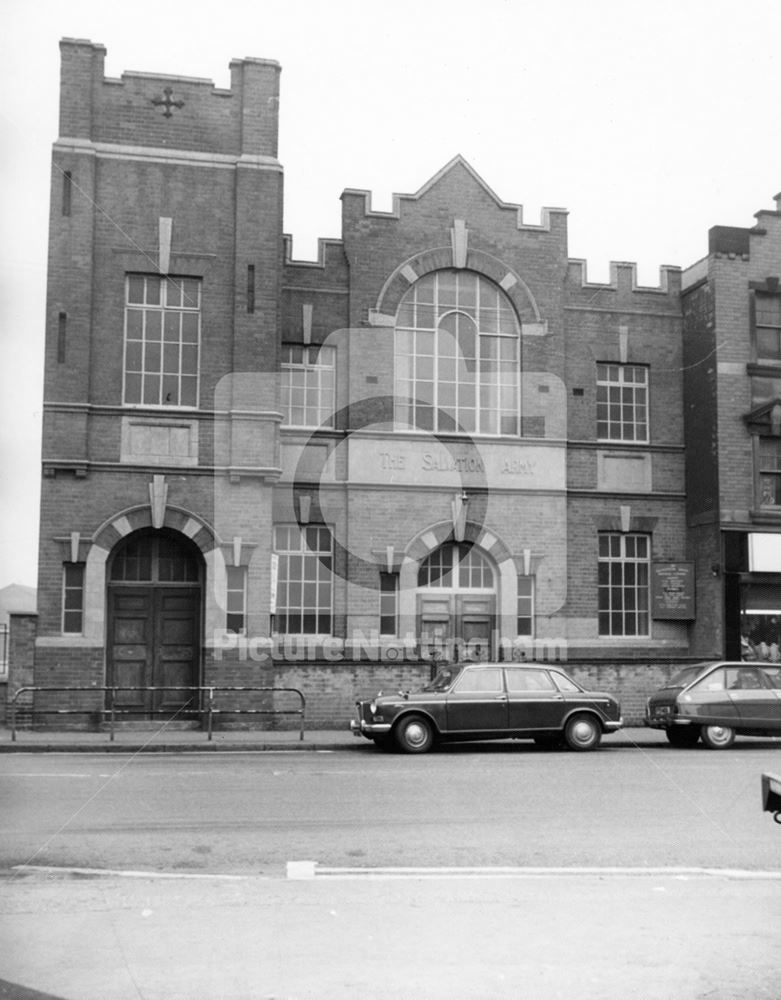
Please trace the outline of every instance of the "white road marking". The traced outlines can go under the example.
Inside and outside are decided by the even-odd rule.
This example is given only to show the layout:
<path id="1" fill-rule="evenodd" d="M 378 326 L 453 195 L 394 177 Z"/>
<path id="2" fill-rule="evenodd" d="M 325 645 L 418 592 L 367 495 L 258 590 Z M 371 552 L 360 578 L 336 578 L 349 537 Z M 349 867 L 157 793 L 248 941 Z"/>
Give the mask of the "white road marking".
<path id="1" fill-rule="evenodd" d="M 760 870 L 706 867 L 646 867 L 642 866 L 612 867 L 587 867 L 583 866 L 563 867 L 486 866 L 464 867 L 328 867 L 312 861 L 288 861 L 287 866 L 287 876 L 289 880 L 309 880 L 323 877 L 335 879 L 393 879 L 416 878 L 535 878 L 557 876 L 576 876 L 621 877 L 638 876 L 671 877 L 680 880 L 707 878 L 720 878 L 750 880 L 781 880 L 781 869 L 771 870 Z"/>
<path id="2" fill-rule="evenodd" d="M 51 778 L 77 778 L 106 777 L 110 775 L 80 773 L 58 772 L 5 772 L 0 775 L 0 779 L 5 778 L 34 778 L 38 777 Z"/>
<path id="3" fill-rule="evenodd" d="M 245 881 L 248 876 L 241 875 L 212 873 L 162 872 L 156 871 L 104 869 L 98 869 L 79 867 L 20 864 L 13 866 L 11 870 L 19 872 L 61 875 L 106 876 L 136 878 L 225 880 L 238 881 Z"/>

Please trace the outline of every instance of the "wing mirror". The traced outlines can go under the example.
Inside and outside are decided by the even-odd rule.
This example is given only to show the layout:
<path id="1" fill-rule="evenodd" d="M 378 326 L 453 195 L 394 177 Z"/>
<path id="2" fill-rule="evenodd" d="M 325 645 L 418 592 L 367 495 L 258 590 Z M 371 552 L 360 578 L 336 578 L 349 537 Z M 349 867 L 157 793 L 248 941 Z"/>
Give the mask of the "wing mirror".
<path id="1" fill-rule="evenodd" d="M 762 803 L 763 811 L 773 813 L 774 822 L 781 824 L 781 778 L 775 775 L 768 773 L 763 773 L 761 777 L 762 799 Z"/>

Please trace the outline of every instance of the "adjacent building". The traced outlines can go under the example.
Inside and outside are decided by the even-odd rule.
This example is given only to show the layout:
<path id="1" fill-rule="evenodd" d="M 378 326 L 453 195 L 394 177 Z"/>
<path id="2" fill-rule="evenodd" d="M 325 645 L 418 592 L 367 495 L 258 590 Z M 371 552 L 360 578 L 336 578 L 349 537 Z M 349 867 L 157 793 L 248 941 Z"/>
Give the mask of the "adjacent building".
<path id="1" fill-rule="evenodd" d="M 103 46 L 80 40 L 62 41 L 60 132 L 53 151 L 35 684 L 92 687 L 90 710 L 100 712 L 106 687 L 117 686 L 116 704 L 150 715 L 183 708 L 186 688 L 252 685 L 302 689 L 311 725 L 345 724 L 354 695 L 426 679 L 439 661 L 465 657 L 566 658 L 577 676 L 621 693 L 628 719 L 640 717 L 645 695 L 681 661 L 738 648 L 741 619 L 773 602 L 755 553 L 775 527 L 781 406 L 778 304 L 779 215 L 761 212 L 758 229 L 713 231 L 710 257 L 685 273 L 663 266 L 657 287 L 639 287 L 634 264 L 612 263 L 609 283 L 589 282 L 584 262 L 568 258 L 566 210 L 552 207 L 530 223 L 519 205 L 503 201 L 460 155 L 412 194 L 395 196 L 392 211 L 376 211 L 366 190 L 343 191 L 341 238 L 321 240 L 317 262 L 296 261 L 283 230 L 283 169 L 277 157 L 280 66 L 265 59 L 234 60 L 229 91 L 200 79 L 133 73 L 105 79 Z M 84 705 L 84 691 L 59 702 Z"/>
<path id="2" fill-rule="evenodd" d="M 778 659 L 781 642 L 781 286 L 781 195 L 775 209 L 756 212 L 756 225 L 745 228 L 715 226 L 709 231 L 709 255 L 684 271 L 682 300 L 684 324 L 684 391 L 689 461 L 687 471 L 689 553 L 697 568 L 698 614 L 692 626 L 692 645 L 705 655 L 750 656 Z"/>

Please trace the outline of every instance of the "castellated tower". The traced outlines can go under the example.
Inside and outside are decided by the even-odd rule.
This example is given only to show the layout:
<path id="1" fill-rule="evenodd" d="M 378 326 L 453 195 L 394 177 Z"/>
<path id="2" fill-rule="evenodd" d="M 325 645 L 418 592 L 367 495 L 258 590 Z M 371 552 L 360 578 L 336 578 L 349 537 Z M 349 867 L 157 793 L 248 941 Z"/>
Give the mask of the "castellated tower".
<path id="1" fill-rule="evenodd" d="M 104 77 L 105 47 L 83 40 L 62 40 L 59 137 L 53 147 L 47 316 L 43 472 L 36 683 L 201 684 L 209 631 L 225 623 L 226 565 L 242 566 L 241 536 L 251 537 L 270 509 L 269 485 L 278 475 L 276 378 L 254 378 L 250 394 L 242 399 L 232 373 L 273 373 L 277 370 L 282 241 L 282 169 L 277 159 L 280 66 L 274 61 L 247 58 L 230 62 L 231 87 L 224 91 L 205 79 L 127 72 L 118 79 Z M 154 560 L 154 575 L 168 574 L 170 587 L 146 578 L 146 564 L 133 564 L 134 551 Z M 153 645 L 163 637 L 168 663 L 154 663 Z M 231 523 L 225 537 L 217 533 L 215 509 Z M 244 524 L 253 509 L 253 531 Z M 269 588 L 268 570 L 258 586 Z"/>

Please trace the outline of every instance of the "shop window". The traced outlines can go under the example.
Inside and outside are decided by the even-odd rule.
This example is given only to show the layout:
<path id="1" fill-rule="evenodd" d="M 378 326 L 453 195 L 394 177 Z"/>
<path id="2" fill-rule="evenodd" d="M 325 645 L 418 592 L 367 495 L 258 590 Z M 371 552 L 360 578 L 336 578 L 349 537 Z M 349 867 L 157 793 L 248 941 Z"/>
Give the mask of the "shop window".
<path id="1" fill-rule="evenodd" d="M 398 424 L 421 431 L 517 436 L 520 432 L 520 342 L 518 321 L 510 300 L 498 286 L 470 271 L 443 270 L 426 275 L 412 286 L 400 304 L 396 318 L 395 417 Z"/>
<path id="2" fill-rule="evenodd" d="M 227 588 L 226 627 L 227 631 L 237 634 L 246 634 L 246 590 L 247 574 L 246 567 L 240 566 L 226 567 Z"/>
<path id="3" fill-rule="evenodd" d="M 332 631 L 332 594 L 333 542 L 330 530 L 324 526 L 282 526 L 275 527 L 275 551 L 278 557 L 276 609 L 274 619 L 274 630 L 281 634 L 309 634 L 330 635 Z"/>
<path id="4" fill-rule="evenodd" d="M 316 345 L 287 345 L 283 350 L 283 359 L 281 365 L 282 408 L 284 416 L 284 423 L 288 426 L 316 428 L 320 427 L 333 428 L 335 403 L 335 348 Z"/>
<path id="5" fill-rule="evenodd" d="M 398 573 L 380 572 L 380 636 L 398 636 L 398 607 L 399 577 Z"/>
<path id="6" fill-rule="evenodd" d="M 124 404 L 163 407 L 196 407 L 198 403 L 198 381 L 201 305 L 201 283 L 199 279 L 135 275 L 129 275 L 126 280 L 124 381 Z"/>
<path id="7" fill-rule="evenodd" d="M 599 363 L 597 367 L 597 438 L 606 441 L 647 443 L 649 439 L 648 416 L 648 368 L 643 366 Z"/>
<path id="8" fill-rule="evenodd" d="M 613 533 L 604 532 L 599 534 L 598 579 L 598 623 L 600 636 L 621 637 L 649 636 L 649 605 L 650 539 L 648 535 Z"/>
<path id="9" fill-rule="evenodd" d="M 741 660 L 768 661 L 781 664 L 781 587 L 775 584 L 762 584 L 752 583 L 743 585 L 742 592 L 743 609 L 741 615 Z"/>
<path id="10" fill-rule="evenodd" d="M 533 637 L 534 593 L 534 578 L 530 576 L 519 575 L 517 579 L 517 636 Z"/>
<path id="11" fill-rule="evenodd" d="M 84 606 L 84 563 L 64 563 L 63 570 L 62 619 L 62 632 L 69 634 L 83 634 Z"/>
<path id="12" fill-rule="evenodd" d="M 781 364 L 781 295 L 757 291 L 754 295 L 754 327 L 755 345 L 757 362 L 775 365 Z"/>

